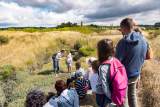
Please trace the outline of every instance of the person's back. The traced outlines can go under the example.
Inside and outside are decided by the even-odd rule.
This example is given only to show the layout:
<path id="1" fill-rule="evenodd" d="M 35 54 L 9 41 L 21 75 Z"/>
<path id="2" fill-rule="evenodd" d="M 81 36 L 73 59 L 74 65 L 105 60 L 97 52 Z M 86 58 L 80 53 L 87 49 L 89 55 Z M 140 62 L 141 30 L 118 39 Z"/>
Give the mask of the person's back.
<path id="1" fill-rule="evenodd" d="M 128 79 L 138 78 L 137 77 L 139 76 L 141 69 L 142 65 L 144 62 L 146 57 L 147 47 L 147 43 L 145 39 L 144 39 L 140 33 L 141 32 L 137 32 L 133 31 L 134 32 L 129 33 L 126 38 L 121 39 L 118 44 L 117 44 L 115 57 L 120 60 L 121 63 L 125 66 L 127 73 Z"/>
<path id="2" fill-rule="evenodd" d="M 76 84 L 76 90 L 79 97 L 79 98 L 83 98 L 86 94 L 88 89 L 88 80 L 87 79 L 82 77 L 83 76 L 78 75 L 77 77 L 78 81 Z M 78 74 L 82 74 L 80 73 L 75 73 Z"/>
<path id="3" fill-rule="evenodd" d="M 75 91 L 72 87 L 70 90 L 67 89 L 63 91 L 59 97 L 55 98 L 56 103 L 57 101 L 58 107 L 79 107 L 79 100 L 78 95 L 76 91 L 76 89 Z"/>
<path id="4" fill-rule="evenodd" d="M 124 107 L 128 107 L 128 104 L 127 104 L 129 101 L 129 106 L 132 107 L 137 107 L 136 87 L 136 83 L 140 74 L 142 65 L 144 62 L 146 57 L 147 47 L 147 43 L 146 41 L 139 32 L 134 31 L 134 29 L 133 20 L 129 18 L 125 18 L 127 19 L 123 19 L 120 24 L 121 31 L 123 35 L 123 39 L 121 39 L 117 45 L 116 50 L 115 57 L 125 66 L 127 74 L 128 80 L 128 85 L 125 97 L 124 103 Z"/>

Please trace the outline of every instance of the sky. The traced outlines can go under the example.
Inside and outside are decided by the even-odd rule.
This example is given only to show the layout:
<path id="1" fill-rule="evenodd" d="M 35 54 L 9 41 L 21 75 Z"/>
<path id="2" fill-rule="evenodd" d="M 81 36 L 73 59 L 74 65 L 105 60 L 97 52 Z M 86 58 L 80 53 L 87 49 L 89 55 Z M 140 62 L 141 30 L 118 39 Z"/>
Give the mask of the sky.
<path id="1" fill-rule="evenodd" d="M 122 19 L 127 18 L 132 18 L 135 22 L 137 24 L 148 24 L 153 25 L 157 22 L 160 22 L 160 0 L 136 0 L 138 1 L 132 0 L 0 0 L 0 28 L 9 27 L 38 27 L 42 26 L 43 27 L 54 27 L 63 23 L 71 22 L 72 23 L 76 23 L 80 24 L 82 20 L 84 25 L 93 24 L 102 25 L 109 25 L 113 23 L 113 25 L 119 25 Z"/>

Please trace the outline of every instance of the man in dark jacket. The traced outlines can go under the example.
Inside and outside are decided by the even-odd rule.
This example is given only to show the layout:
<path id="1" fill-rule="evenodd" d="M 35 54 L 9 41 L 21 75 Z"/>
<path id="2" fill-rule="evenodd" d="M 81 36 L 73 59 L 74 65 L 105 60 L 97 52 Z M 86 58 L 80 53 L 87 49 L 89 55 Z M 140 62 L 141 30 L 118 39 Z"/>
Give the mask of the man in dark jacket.
<path id="1" fill-rule="evenodd" d="M 147 43 L 145 39 L 144 39 L 140 33 L 141 32 L 136 32 L 132 29 L 134 29 L 133 20 L 129 18 L 125 18 L 127 19 L 123 19 L 120 24 L 120 29 L 123 35 L 123 37 L 118 43 L 116 48 L 115 57 L 120 60 L 121 63 L 125 66 L 127 74 L 128 80 L 128 87 L 125 98 L 124 105 L 122 106 L 127 107 L 128 107 L 127 101 L 127 99 L 129 103 L 129 107 L 137 107 L 136 89 L 136 83 L 141 71 L 142 64 L 144 63 L 146 57 L 147 47 Z"/>

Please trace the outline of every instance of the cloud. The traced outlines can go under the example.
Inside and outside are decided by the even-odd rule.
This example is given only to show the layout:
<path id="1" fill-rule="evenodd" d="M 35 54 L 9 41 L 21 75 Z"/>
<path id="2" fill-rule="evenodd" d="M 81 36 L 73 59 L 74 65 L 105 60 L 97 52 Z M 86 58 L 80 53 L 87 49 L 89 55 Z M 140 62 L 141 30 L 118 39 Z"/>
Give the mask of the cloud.
<path id="1" fill-rule="evenodd" d="M 128 17 L 133 19 L 135 20 L 137 24 L 153 24 L 158 21 L 158 20 L 160 16 L 160 6 L 159 8 L 160 1 L 158 0 L 139 0 L 135 2 L 134 0 L 80 0 L 28 0 L 0 0 L 0 27 L 21 26 L 40 26 L 53 27 L 59 24 L 68 22 L 69 21 L 73 23 L 75 22 L 79 24 L 80 24 L 81 20 L 83 20 L 84 24 L 92 24 L 90 23 L 96 24 L 111 25 L 109 24 L 119 25 L 120 21 L 124 18 Z"/>
<path id="2" fill-rule="evenodd" d="M 160 8 L 159 6 L 160 2 L 160 1 L 154 0 L 150 1 L 152 0 L 142 2 L 144 0 L 141 0 L 141 2 L 135 4 L 136 3 L 130 1 L 129 3 L 120 1 L 117 1 L 117 3 L 115 5 L 107 7 L 108 6 L 104 7 L 104 4 L 100 5 L 100 7 L 95 9 L 97 10 L 93 13 L 89 14 L 89 13 L 85 15 L 86 18 L 95 19 L 101 19 L 110 18 L 117 17 L 121 17 L 126 15 L 135 14 L 148 11 L 153 10 Z"/>
<path id="3" fill-rule="evenodd" d="M 71 11 L 70 11 L 66 13 L 59 14 L 51 11 L 52 12 L 44 12 L 39 8 L 33 8 L 28 6 L 26 7 L 22 7 L 17 4 L 12 2 L 10 3 L 6 3 L 1 1 L 0 4 L 0 10 L 4 10 L 2 11 L 0 11 L 0 26 L 3 27 L 20 26 L 44 26 L 48 27 L 53 26 L 51 27 L 58 25 L 56 24 L 61 24 L 62 22 L 66 22 L 65 23 L 69 21 L 72 22 L 79 22 L 81 21 L 83 16 L 81 15 L 76 15 Z"/>

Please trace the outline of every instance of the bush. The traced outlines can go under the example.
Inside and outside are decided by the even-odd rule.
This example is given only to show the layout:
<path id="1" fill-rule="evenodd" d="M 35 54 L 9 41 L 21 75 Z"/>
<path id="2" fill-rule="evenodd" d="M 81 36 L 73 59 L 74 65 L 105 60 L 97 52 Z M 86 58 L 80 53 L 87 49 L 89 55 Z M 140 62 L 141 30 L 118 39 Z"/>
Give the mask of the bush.
<path id="1" fill-rule="evenodd" d="M 88 51 L 95 51 L 95 49 L 93 47 L 89 46 L 85 49 Z"/>
<path id="2" fill-rule="evenodd" d="M 0 45 L 4 44 L 8 44 L 10 40 L 9 38 L 2 35 L 0 35 Z"/>
<path id="3" fill-rule="evenodd" d="M 89 46 L 90 47 L 85 48 L 87 49 L 83 48 L 80 48 L 78 53 L 83 56 L 88 56 L 92 54 L 94 50 L 95 52 L 95 49 L 94 48 Z"/>
<path id="4" fill-rule="evenodd" d="M 15 31 L 15 29 L 13 28 L 8 28 L 7 31 Z"/>
<path id="5" fill-rule="evenodd" d="M 12 77 L 10 78 L 15 78 L 16 76 L 16 67 L 12 65 L 2 65 L 0 68 L 0 75 L 2 75 L 4 80 L 5 79 Z"/>
<path id="6" fill-rule="evenodd" d="M 79 48 L 80 48 L 85 45 L 88 45 L 88 41 L 84 39 L 80 39 L 82 40 L 78 40 L 76 44 L 74 45 L 74 49 L 79 50 Z"/>
<path id="7" fill-rule="evenodd" d="M 76 54 L 73 58 L 74 61 L 78 61 L 82 56 L 80 54 Z"/>
<path id="8" fill-rule="evenodd" d="M 27 60 L 26 63 L 27 66 L 32 64 L 35 63 L 31 60 Z"/>
<path id="9" fill-rule="evenodd" d="M 6 100 L 4 92 L 0 86 L 0 107 L 4 107 L 3 106 Z"/>

